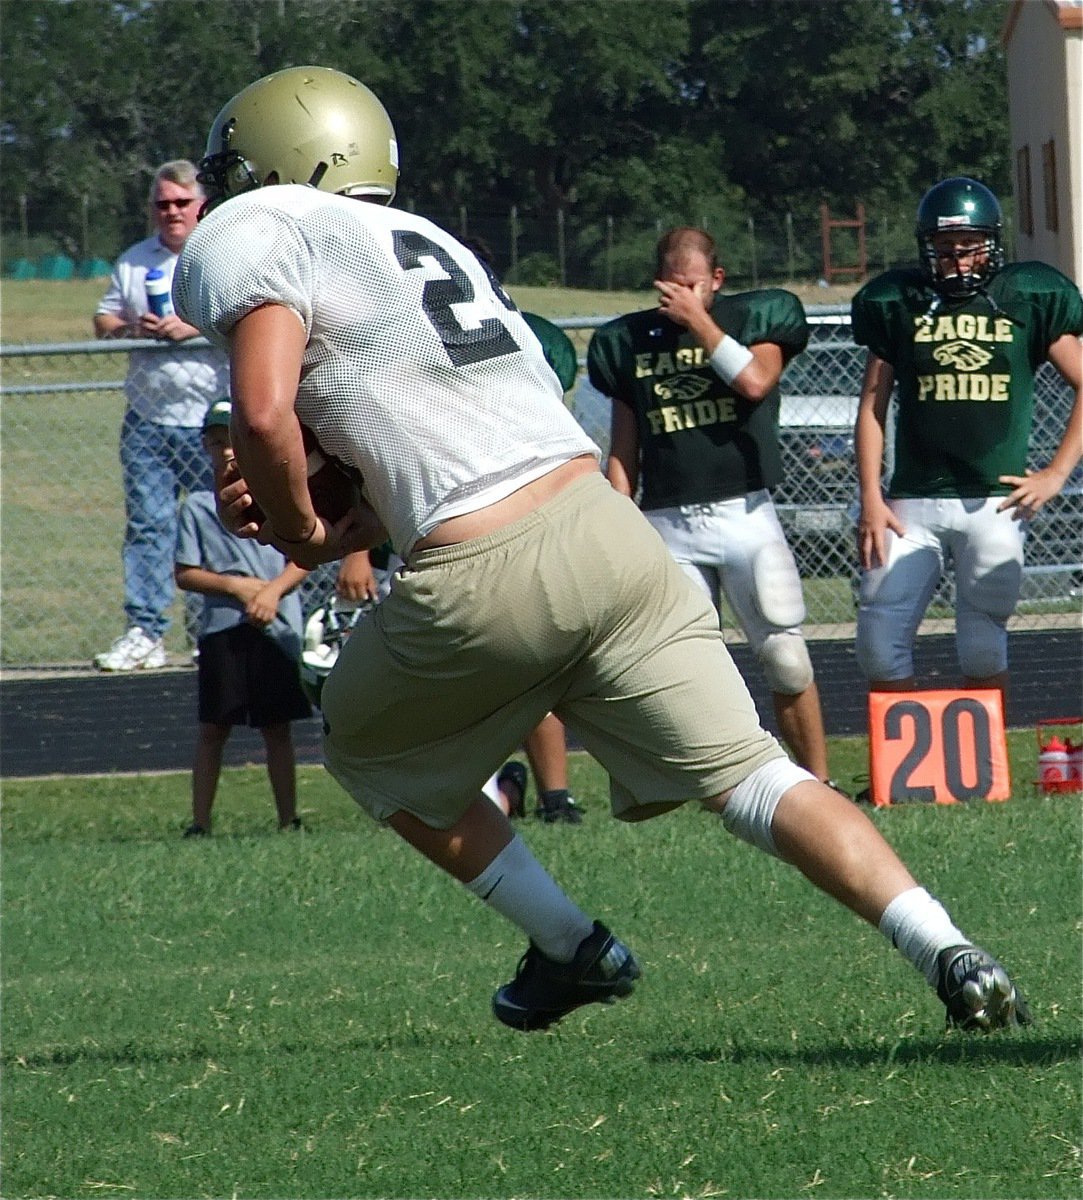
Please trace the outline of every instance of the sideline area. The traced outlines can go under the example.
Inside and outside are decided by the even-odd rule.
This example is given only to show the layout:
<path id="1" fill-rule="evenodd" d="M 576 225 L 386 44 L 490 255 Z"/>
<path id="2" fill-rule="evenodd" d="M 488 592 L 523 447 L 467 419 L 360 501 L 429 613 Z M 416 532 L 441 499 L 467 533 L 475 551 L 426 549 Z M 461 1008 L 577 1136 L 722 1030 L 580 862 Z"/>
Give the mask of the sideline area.
<path id="1" fill-rule="evenodd" d="M 3 730 L 0 778 L 189 770 L 196 729 L 196 673 L 191 667 L 130 675 L 107 675 L 90 671 L 26 674 L 6 671 L 0 689 L 0 726 Z M 1083 632 L 1077 628 L 1014 633 L 1011 640 L 1012 683 L 1006 724 L 1011 728 L 1033 727 L 1038 720 L 1076 714 L 1080 707 L 1080 665 L 1083 660 Z M 809 642 L 829 737 L 866 733 L 866 689 L 856 665 L 852 640 Z M 930 686 L 954 686 L 957 681 L 952 636 L 935 635 L 919 638 L 916 649 L 918 676 Z M 759 669 L 746 645 L 734 644 L 729 648 L 753 695 L 762 720 L 771 728 L 771 703 Z M 238 727 L 226 746 L 225 766 L 264 762 L 263 743 L 256 731 Z M 315 718 L 293 726 L 298 763 L 320 763 L 320 721 Z"/>

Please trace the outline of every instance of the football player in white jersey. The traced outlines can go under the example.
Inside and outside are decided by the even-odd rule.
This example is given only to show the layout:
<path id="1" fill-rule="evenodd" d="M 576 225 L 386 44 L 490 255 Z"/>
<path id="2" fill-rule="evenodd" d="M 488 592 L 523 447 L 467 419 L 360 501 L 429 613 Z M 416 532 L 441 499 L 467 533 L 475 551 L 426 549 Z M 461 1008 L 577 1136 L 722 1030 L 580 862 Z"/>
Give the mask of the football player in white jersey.
<path id="1" fill-rule="evenodd" d="M 259 80 L 226 104 L 212 127 L 201 172 L 211 209 L 185 245 L 173 289 L 177 309 L 231 354 L 235 451 L 241 475 L 220 486 L 220 511 L 233 532 L 270 542 L 307 567 L 389 538 L 404 562 L 387 599 L 349 638 L 323 688 L 327 767 L 362 807 L 520 928 L 531 942 L 513 979 L 492 997 L 495 1017 L 515 1029 L 544 1029 L 581 1005 L 627 996 L 641 972 L 630 950 L 566 896 L 478 785 L 550 710 L 566 720 L 610 774 L 612 811 L 623 820 L 643 820 L 696 799 L 718 814 L 730 832 L 784 860 L 883 932 L 935 987 L 952 1023 L 991 1029 L 1029 1019 L 1025 1005 L 1001 964 L 967 940 L 854 804 L 792 763 L 759 724 L 750 695 L 731 662 L 711 606 L 680 570 L 633 502 L 610 487 L 598 470 L 599 451 L 567 412 L 558 382 L 526 322 L 469 251 L 443 230 L 416 216 L 347 198 L 394 191 L 398 160 L 392 130 L 379 101 L 356 81 L 321 68 L 296 68 Z M 300 420 L 358 478 L 364 502 L 334 525 L 317 515 L 309 498 Z"/>

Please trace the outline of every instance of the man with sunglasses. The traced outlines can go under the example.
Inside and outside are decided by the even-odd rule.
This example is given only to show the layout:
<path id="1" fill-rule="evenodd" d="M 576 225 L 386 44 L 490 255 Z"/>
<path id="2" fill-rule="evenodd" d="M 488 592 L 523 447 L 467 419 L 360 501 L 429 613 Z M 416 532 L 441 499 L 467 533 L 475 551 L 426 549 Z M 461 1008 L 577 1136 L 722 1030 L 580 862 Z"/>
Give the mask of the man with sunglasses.
<path id="1" fill-rule="evenodd" d="M 116 261 L 108 288 L 94 316 L 94 331 L 99 338 L 157 339 L 172 348 L 132 350 L 125 383 L 126 407 L 120 438 L 120 452 L 127 518 L 123 546 L 126 631 L 93 661 L 102 671 L 130 671 L 163 667 L 167 664 L 163 640 L 174 595 L 173 562 L 180 493 L 212 488 L 209 464 L 201 444 L 202 421 L 210 402 L 229 391 L 226 355 L 214 349 L 178 348 L 200 332 L 171 311 L 159 316 L 150 310 L 147 297 L 147 273 L 158 270 L 170 285 L 179 252 L 196 224 L 204 196 L 192 162 L 176 159 L 158 167 L 149 192 L 149 210 L 156 232 L 127 249 Z"/>

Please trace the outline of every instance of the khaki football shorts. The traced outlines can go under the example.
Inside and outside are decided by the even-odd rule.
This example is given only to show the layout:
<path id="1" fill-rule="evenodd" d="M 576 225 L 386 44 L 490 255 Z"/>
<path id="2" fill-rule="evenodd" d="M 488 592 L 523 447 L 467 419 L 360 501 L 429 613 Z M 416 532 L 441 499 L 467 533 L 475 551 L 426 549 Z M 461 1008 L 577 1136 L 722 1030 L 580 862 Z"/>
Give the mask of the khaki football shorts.
<path id="1" fill-rule="evenodd" d="M 323 690 L 326 763 L 333 777 L 379 822 L 403 809 L 435 828 L 451 827 L 480 794 L 482 785 L 549 711 L 554 711 L 610 774 L 613 814 L 635 820 L 637 806 L 671 805 L 710 798 L 738 784 L 754 769 L 784 753 L 759 723 L 753 701 L 722 640 L 716 614 L 702 593 L 688 580 L 632 501 L 616 493 L 599 473 L 578 479 L 533 513 L 485 538 L 419 552 L 395 576 L 389 598 L 348 638 Z"/>

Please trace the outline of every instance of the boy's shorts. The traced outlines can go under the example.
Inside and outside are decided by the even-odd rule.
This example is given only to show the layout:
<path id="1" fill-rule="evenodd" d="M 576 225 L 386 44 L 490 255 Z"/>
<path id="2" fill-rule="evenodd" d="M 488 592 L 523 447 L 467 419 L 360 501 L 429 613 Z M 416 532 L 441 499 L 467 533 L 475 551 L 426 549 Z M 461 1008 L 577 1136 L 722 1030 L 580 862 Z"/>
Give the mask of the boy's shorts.
<path id="1" fill-rule="evenodd" d="M 244 725 L 262 728 L 311 717 L 311 708 L 301 689 L 297 664 L 269 637 L 247 622 L 198 639 L 198 716 L 201 723 L 223 726 Z"/>
<path id="2" fill-rule="evenodd" d="M 484 538 L 419 552 L 395 577 L 389 598 L 350 635 L 324 688 L 325 750 L 329 771 L 371 816 L 382 821 L 401 808 L 437 829 L 451 827 L 481 793 L 482 785 L 549 711 L 556 712 L 610 775 L 613 812 L 635 820 L 635 808 L 707 799 L 736 785 L 758 766 L 784 754 L 775 739 L 761 728 L 752 699 L 722 640 L 716 614 L 702 593 L 687 579 L 632 501 L 616 493 L 599 473 L 576 481 L 530 515 Z"/>

